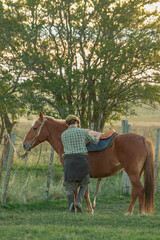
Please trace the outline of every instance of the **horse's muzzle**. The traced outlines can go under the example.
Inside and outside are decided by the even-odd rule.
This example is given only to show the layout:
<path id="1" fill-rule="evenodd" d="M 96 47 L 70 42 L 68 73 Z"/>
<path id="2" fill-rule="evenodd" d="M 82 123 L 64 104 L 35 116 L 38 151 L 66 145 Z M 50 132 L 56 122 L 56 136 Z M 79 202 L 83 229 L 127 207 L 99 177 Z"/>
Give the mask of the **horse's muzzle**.
<path id="1" fill-rule="evenodd" d="M 24 150 L 29 151 L 30 151 L 32 147 L 31 143 L 28 143 L 24 142 L 23 145 Z"/>

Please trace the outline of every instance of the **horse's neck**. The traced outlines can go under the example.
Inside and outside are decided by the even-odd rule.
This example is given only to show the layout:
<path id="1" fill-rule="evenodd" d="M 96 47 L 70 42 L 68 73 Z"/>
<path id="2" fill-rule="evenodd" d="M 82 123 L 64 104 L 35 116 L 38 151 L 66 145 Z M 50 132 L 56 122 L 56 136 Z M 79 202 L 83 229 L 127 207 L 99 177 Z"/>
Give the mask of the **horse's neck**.
<path id="1" fill-rule="evenodd" d="M 49 119 L 48 124 L 48 130 L 49 132 L 48 141 L 50 144 L 59 155 L 61 156 L 63 152 L 63 146 L 61 140 L 61 136 L 62 132 L 66 130 L 67 128 L 67 126 L 63 123 L 59 122 L 55 120 Z"/>

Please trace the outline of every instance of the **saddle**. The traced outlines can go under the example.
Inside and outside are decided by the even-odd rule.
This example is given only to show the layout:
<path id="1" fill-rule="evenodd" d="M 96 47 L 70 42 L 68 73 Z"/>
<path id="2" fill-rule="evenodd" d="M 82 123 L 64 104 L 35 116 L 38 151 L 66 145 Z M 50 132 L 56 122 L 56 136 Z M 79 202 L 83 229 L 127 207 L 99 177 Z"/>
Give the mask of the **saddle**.
<path id="1" fill-rule="evenodd" d="M 98 137 L 100 139 L 106 139 L 110 137 L 115 133 L 118 133 L 113 129 L 110 130 L 104 133 L 97 132 L 95 131 L 91 131 L 89 130 L 88 132 L 95 137 Z"/>
<path id="2" fill-rule="evenodd" d="M 88 130 L 89 133 L 95 137 L 98 137 L 99 138 L 99 142 L 95 145 L 91 143 L 87 143 L 86 147 L 89 152 L 97 151 L 101 151 L 107 148 L 107 147 L 111 147 L 112 145 L 113 139 L 118 133 L 113 129 L 110 130 L 104 133 L 100 133 L 95 131 L 90 131 Z"/>

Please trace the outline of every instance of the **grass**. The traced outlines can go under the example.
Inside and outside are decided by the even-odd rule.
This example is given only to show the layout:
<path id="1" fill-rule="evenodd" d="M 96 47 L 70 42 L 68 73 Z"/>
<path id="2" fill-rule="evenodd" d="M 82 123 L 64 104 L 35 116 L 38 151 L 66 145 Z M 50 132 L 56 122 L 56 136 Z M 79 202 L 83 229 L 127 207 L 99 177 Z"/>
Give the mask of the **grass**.
<path id="1" fill-rule="evenodd" d="M 3 205 L 0 205 L 0 240 L 7 240 L 59 240 L 63 239 L 70 240 L 88 240 L 92 239 L 99 240 L 103 239 L 112 240 L 146 240 L 160 239 L 159 233 L 160 211 L 160 195 L 156 195 L 155 200 L 155 211 L 154 215 L 148 216 L 138 216 L 138 202 L 136 203 L 133 216 L 124 216 L 130 202 L 130 196 L 124 196 L 122 193 L 122 178 L 121 173 L 112 177 L 103 179 L 101 183 L 99 193 L 97 199 L 97 204 L 94 215 L 87 214 L 86 210 L 85 201 L 83 200 L 83 214 L 71 214 L 68 210 L 68 204 L 65 192 L 62 186 L 63 172 L 62 166 L 58 164 L 54 163 L 49 201 L 44 201 L 46 182 L 46 178 L 48 169 L 47 166 L 36 166 L 30 165 L 26 170 L 22 167 L 18 167 L 16 163 L 12 167 L 10 183 L 8 191 L 7 204 Z M 90 190 L 91 200 L 93 201 L 96 186 L 96 179 L 91 179 Z"/>
<path id="2" fill-rule="evenodd" d="M 7 202 L 13 202 L 26 203 L 32 201 L 43 201 L 45 198 L 45 192 L 47 183 L 48 167 L 47 165 L 39 165 L 37 166 L 31 165 L 26 169 L 14 163 L 12 167 L 11 175 L 10 176 L 10 180 L 7 193 Z M 50 186 L 49 199 L 59 199 L 66 198 L 66 194 L 63 185 L 63 169 L 60 163 L 54 163 L 52 171 L 51 183 Z M 98 195 L 101 196 L 112 195 L 110 196 L 117 195 L 121 195 L 123 190 L 122 184 L 123 185 L 121 173 L 109 178 L 104 178 L 101 182 L 99 191 Z M 90 193 L 93 198 L 96 191 L 96 187 L 97 179 L 91 179 L 90 188 Z M 3 190 L 5 175 L 5 169 L 3 172 L 3 179 L 2 183 L 0 187 L 0 199 L 2 199 Z"/>
<path id="3" fill-rule="evenodd" d="M 23 168 L 25 167 L 20 166 L 15 163 L 16 164 L 13 164 L 11 172 L 9 185 L 7 193 L 7 202 L 18 202 L 25 203 L 31 201 L 38 201 L 42 200 L 42 202 L 45 198 L 45 193 L 47 182 L 48 170 L 48 166 L 46 165 L 39 165 L 37 166 L 31 165 L 26 169 Z M 62 184 L 63 178 L 63 169 L 61 165 L 59 164 L 54 164 L 54 166 L 52 172 L 52 176 L 50 190 L 50 198 L 57 199 L 65 197 L 65 191 Z M 3 179 L 2 183 L 0 187 L 0 200 L 2 197 L 3 189 L 5 177 L 5 169 L 3 172 Z"/>
<path id="4" fill-rule="evenodd" d="M 46 187 L 50 153 L 51 148 L 48 143 L 44 143 L 37 147 L 30 152 L 27 165 L 27 169 L 24 169 L 24 160 L 20 159 L 14 154 L 14 158 L 7 195 L 7 204 L 0 206 L 0 240 L 42 240 L 58 240 L 62 239 L 71 240 L 83 240 L 94 239 L 99 240 L 103 239 L 112 240 L 149 240 L 160 239 L 159 229 L 160 215 L 160 194 L 155 195 L 155 213 L 151 216 L 138 216 L 138 201 L 136 204 L 133 216 L 123 215 L 129 206 L 130 198 L 122 194 L 122 178 L 121 173 L 112 177 L 103 179 L 101 183 L 97 199 L 97 204 L 94 216 L 86 214 L 85 202 L 83 202 L 83 214 L 70 214 L 68 211 L 68 205 L 65 191 L 62 185 L 63 179 L 63 170 L 58 157 L 55 153 L 54 160 L 49 198 L 49 201 L 44 201 Z M 142 135 L 152 140 L 155 148 L 156 132 L 157 128 L 160 128 L 160 111 L 153 111 L 152 109 L 138 108 L 136 117 L 128 118 L 132 132 Z M 23 139 L 36 117 L 30 120 L 22 119 L 16 127 L 17 134 L 16 141 L 16 147 L 18 151 L 23 152 L 22 143 Z M 96 179 L 91 179 L 90 190 L 91 200 L 93 201 L 96 185 Z M 113 123 L 112 127 L 120 133 L 121 131 L 121 121 Z M 0 200 L 2 197 L 5 174 L 5 170 L 3 170 L 3 180 L 0 189 Z M 111 128 L 106 123 L 106 129 Z"/>
<path id="5" fill-rule="evenodd" d="M 99 240 L 104 239 L 113 240 L 117 239 L 118 240 L 124 239 L 137 240 L 160 239 L 159 233 L 160 211 L 160 196 L 156 195 L 156 210 L 154 215 L 150 216 L 140 216 L 136 213 L 131 216 L 125 216 L 124 213 L 128 206 L 129 202 L 129 197 L 120 196 L 109 197 L 100 197 L 98 200 L 97 207 L 94 215 L 87 214 L 85 210 L 85 204 L 83 203 L 83 214 L 70 214 L 68 211 L 67 201 L 64 199 L 45 202 L 32 202 L 24 204 L 6 204 L 5 206 L 1 205 L 0 208 L 1 213 L 0 220 L 0 239 L 3 240 L 16 240 L 20 239 L 23 240 L 27 239 L 40 240 L 58 240 L 62 239 L 71 240 L 84 240 L 95 239 Z M 134 211 L 137 212 L 137 204 Z"/>

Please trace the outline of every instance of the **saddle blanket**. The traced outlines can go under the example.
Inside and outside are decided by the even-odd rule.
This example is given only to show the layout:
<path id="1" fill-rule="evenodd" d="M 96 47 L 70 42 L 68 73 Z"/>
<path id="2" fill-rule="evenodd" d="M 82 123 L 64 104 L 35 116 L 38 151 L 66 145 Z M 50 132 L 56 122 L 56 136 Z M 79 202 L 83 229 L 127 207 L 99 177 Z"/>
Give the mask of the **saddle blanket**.
<path id="1" fill-rule="evenodd" d="M 104 133 L 100 138 L 99 142 L 95 145 L 91 143 L 87 143 L 86 148 L 87 146 L 87 149 L 89 152 L 94 151 L 101 151 L 107 148 L 109 144 L 115 135 L 117 135 L 117 134 L 114 130 L 114 134 L 113 132 L 112 135 L 106 138 L 103 138 L 103 135 L 105 135 Z"/>

